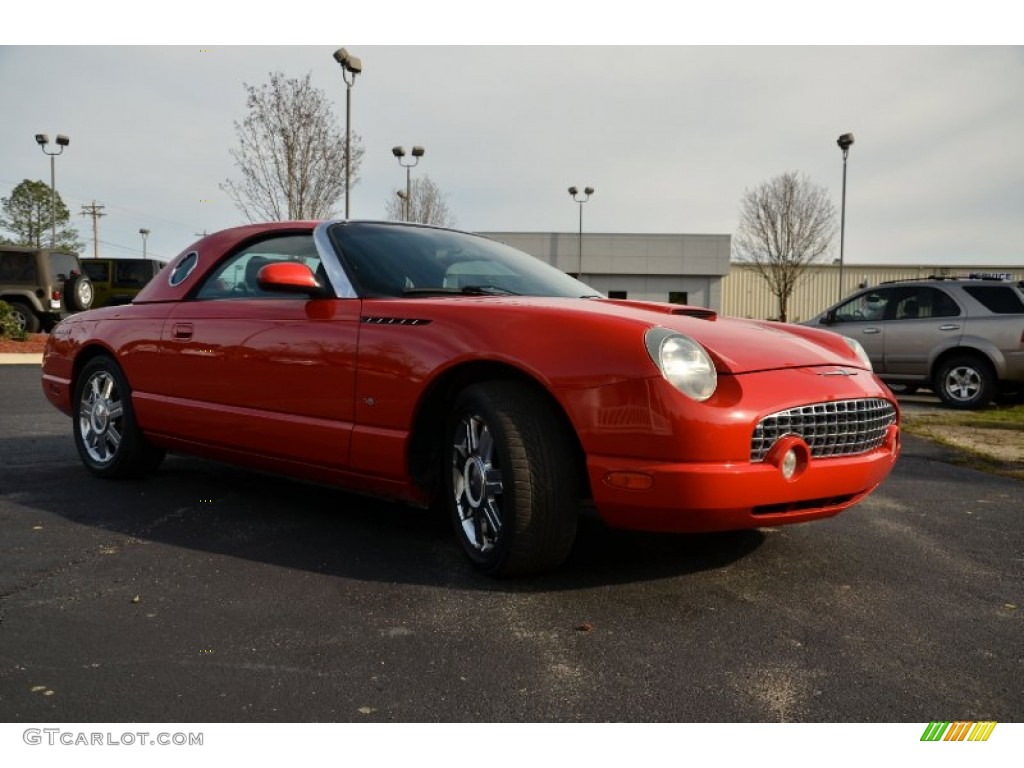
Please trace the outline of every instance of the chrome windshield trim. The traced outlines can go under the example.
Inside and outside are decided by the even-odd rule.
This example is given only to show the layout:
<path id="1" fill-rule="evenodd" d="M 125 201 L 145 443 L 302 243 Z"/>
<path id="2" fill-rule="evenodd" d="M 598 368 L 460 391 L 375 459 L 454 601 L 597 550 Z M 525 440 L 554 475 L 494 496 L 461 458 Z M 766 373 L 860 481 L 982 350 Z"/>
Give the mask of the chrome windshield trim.
<path id="1" fill-rule="evenodd" d="M 340 220 L 327 220 L 319 223 L 314 229 L 313 234 L 314 243 L 328 276 L 335 294 L 339 298 L 358 298 L 357 294 L 352 284 L 347 276 L 328 234 L 329 227 L 340 222 Z"/>

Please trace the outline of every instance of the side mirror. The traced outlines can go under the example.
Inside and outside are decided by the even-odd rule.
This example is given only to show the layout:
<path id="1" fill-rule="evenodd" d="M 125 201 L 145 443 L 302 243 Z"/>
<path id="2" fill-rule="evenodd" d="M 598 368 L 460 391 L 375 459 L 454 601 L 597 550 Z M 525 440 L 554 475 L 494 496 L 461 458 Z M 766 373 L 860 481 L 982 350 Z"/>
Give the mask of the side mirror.
<path id="1" fill-rule="evenodd" d="M 313 298 L 324 298 L 330 295 L 326 287 L 320 285 L 313 273 L 305 264 L 288 261 L 268 264 L 261 268 L 257 274 L 257 281 L 260 288 L 264 290 L 303 295 Z"/>
<path id="2" fill-rule="evenodd" d="M 834 324 L 836 321 L 836 309 L 831 309 L 827 311 L 825 316 L 821 322 L 821 324 L 828 325 Z"/>

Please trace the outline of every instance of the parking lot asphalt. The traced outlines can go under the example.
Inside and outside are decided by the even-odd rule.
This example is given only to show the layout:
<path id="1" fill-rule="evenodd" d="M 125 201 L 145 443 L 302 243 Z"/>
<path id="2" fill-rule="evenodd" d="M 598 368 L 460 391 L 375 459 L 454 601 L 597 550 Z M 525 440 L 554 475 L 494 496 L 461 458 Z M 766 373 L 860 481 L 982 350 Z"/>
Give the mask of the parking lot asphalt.
<path id="1" fill-rule="evenodd" d="M 558 573 L 526 580 L 496 581 L 474 574 L 458 550 L 446 521 L 417 510 L 185 457 L 170 457 L 154 477 L 134 482 L 99 481 L 82 468 L 72 443 L 70 420 L 44 401 L 37 364 L 0 367 L 0 720 L 9 722 L 426 721 L 903 721 L 1024 719 L 1024 525 L 1024 484 L 945 464 L 945 450 L 909 437 L 895 473 L 871 499 L 831 520 L 776 529 L 703 536 L 638 535 L 608 530 L 596 520 L 584 520 L 571 560 Z"/>

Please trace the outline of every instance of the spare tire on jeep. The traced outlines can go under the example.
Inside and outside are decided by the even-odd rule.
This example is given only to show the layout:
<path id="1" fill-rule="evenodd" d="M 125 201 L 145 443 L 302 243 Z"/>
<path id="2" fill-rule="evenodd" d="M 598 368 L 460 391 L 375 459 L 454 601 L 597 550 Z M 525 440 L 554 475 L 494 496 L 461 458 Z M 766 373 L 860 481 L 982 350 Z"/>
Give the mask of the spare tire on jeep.
<path id="1" fill-rule="evenodd" d="M 64 286 L 65 305 L 71 311 L 83 311 L 88 309 L 92 306 L 94 295 L 92 283 L 86 274 L 76 273 L 65 281 Z"/>

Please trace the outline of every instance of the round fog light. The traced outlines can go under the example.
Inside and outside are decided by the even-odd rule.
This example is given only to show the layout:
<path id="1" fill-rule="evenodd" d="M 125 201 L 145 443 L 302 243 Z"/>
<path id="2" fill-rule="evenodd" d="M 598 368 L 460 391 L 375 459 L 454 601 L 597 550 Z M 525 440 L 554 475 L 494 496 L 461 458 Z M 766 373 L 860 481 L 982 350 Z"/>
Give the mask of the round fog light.
<path id="1" fill-rule="evenodd" d="M 791 448 L 785 453 L 780 467 L 783 477 L 788 480 L 792 478 L 798 466 L 798 456 L 795 448 Z"/>
<path id="2" fill-rule="evenodd" d="M 784 480 L 795 482 L 804 472 L 807 468 L 811 457 L 809 448 L 802 438 L 798 435 L 792 433 L 782 436 L 770 449 L 764 460 L 778 469 Z"/>

